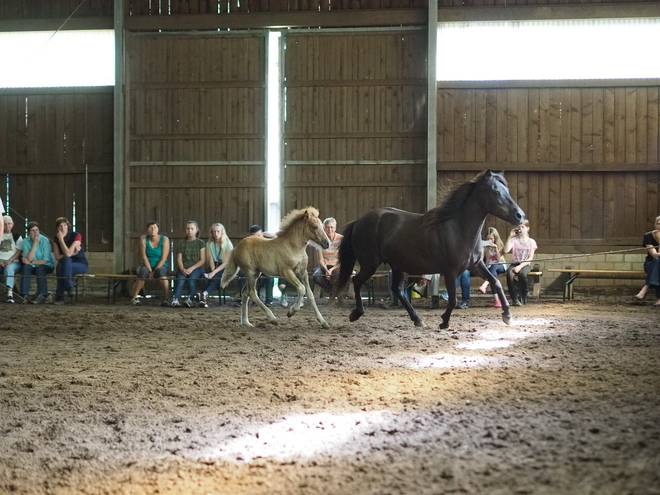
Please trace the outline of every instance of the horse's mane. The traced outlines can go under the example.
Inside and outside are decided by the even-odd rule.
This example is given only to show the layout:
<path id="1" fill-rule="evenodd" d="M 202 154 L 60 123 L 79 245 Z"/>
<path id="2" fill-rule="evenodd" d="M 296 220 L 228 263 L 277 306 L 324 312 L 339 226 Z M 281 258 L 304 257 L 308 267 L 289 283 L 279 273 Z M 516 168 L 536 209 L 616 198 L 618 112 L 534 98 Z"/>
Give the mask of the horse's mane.
<path id="1" fill-rule="evenodd" d="M 507 187 L 507 183 L 502 174 L 487 171 L 480 173 L 472 179 L 449 190 L 442 201 L 440 205 L 430 210 L 424 214 L 423 222 L 423 226 L 429 228 L 435 227 L 455 217 L 462 208 L 467 199 L 477 187 L 492 179 L 498 181 Z"/>
<path id="2" fill-rule="evenodd" d="M 307 213 L 313 217 L 319 217 L 319 212 L 315 207 L 309 206 L 303 209 L 293 210 L 290 212 L 283 218 L 281 222 L 280 229 L 277 233 L 278 237 L 283 235 L 287 233 L 296 222 Z"/>

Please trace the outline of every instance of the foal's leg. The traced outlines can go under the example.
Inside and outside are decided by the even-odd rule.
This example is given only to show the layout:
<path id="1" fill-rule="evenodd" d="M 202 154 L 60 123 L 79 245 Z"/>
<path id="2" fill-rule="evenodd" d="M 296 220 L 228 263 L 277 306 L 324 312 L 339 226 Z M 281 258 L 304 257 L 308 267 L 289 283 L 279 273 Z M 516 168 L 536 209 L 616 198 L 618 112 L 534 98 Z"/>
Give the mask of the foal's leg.
<path id="1" fill-rule="evenodd" d="M 425 327 L 427 326 L 420 317 L 410 302 L 405 296 L 403 286 L 404 288 L 404 279 L 405 274 L 403 271 L 396 269 L 392 269 L 392 275 L 391 290 L 392 292 L 402 304 L 408 313 L 415 326 L 420 327 Z"/>
<path id="2" fill-rule="evenodd" d="M 442 322 L 440 325 L 440 329 L 449 329 L 449 321 L 451 314 L 453 310 L 457 305 L 456 294 L 456 274 L 449 275 L 445 274 L 445 281 L 448 294 L 448 303 L 446 311 L 442 315 Z"/>
<path id="3" fill-rule="evenodd" d="M 329 328 L 329 324 L 325 321 L 318 308 L 315 299 L 315 297 L 309 283 L 308 274 L 304 268 L 300 274 L 302 281 L 306 290 L 307 296 L 310 303 L 315 313 L 316 318 L 319 323 L 325 328 Z"/>
<path id="4" fill-rule="evenodd" d="M 508 326 L 511 322 L 511 316 L 509 304 L 498 277 L 492 274 L 482 260 L 479 263 L 472 267 L 472 269 L 476 275 L 489 281 L 495 294 L 499 297 L 502 305 L 502 319 Z"/>
<path id="5" fill-rule="evenodd" d="M 362 286 L 375 272 L 377 268 L 377 264 L 371 267 L 360 265 L 360 272 L 353 277 L 354 292 L 355 292 L 356 307 L 349 316 L 349 321 L 357 321 L 365 312 L 360 290 Z"/>
<path id="6" fill-rule="evenodd" d="M 257 277 L 253 277 L 248 277 L 248 282 L 247 287 L 250 298 L 254 301 L 257 306 L 259 306 L 266 315 L 270 322 L 277 325 L 277 321 L 276 318 L 272 312 L 260 299 L 256 291 L 257 281 Z M 247 304 L 246 306 L 246 316 L 247 314 Z"/>
<path id="7" fill-rule="evenodd" d="M 293 269 L 287 266 L 281 269 L 281 275 L 286 278 L 289 283 L 296 288 L 297 294 L 297 298 L 295 303 L 289 307 L 287 314 L 288 317 L 292 317 L 300 308 L 302 305 L 306 289 L 305 285 L 301 281 L 299 276 L 302 276 L 302 271 L 299 273 L 294 272 Z M 306 268 L 305 273 L 306 275 Z"/>

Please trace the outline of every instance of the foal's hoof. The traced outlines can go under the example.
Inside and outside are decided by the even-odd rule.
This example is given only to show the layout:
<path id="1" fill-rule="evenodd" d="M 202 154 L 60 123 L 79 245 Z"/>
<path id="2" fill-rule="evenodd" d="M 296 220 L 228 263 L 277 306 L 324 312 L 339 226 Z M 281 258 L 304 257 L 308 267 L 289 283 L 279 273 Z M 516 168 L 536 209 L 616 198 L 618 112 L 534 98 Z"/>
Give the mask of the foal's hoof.
<path id="1" fill-rule="evenodd" d="M 291 318 L 295 313 L 292 306 L 292 308 L 289 309 L 287 313 L 287 317 Z"/>
<path id="2" fill-rule="evenodd" d="M 511 315 L 508 313 L 504 313 L 503 311 L 502 316 L 502 318 L 503 322 L 507 325 L 511 325 L 512 319 Z"/>
<path id="3" fill-rule="evenodd" d="M 275 319 L 271 320 L 269 320 L 270 323 L 274 325 L 278 325 L 279 324 L 277 320 Z"/>
<path id="4" fill-rule="evenodd" d="M 326 329 L 329 329 L 330 327 L 328 323 L 324 321 L 323 323 L 322 321 L 322 327 Z"/>
<path id="5" fill-rule="evenodd" d="M 354 310 L 349 316 L 349 320 L 352 322 L 357 320 L 364 314 L 356 310 Z"/>

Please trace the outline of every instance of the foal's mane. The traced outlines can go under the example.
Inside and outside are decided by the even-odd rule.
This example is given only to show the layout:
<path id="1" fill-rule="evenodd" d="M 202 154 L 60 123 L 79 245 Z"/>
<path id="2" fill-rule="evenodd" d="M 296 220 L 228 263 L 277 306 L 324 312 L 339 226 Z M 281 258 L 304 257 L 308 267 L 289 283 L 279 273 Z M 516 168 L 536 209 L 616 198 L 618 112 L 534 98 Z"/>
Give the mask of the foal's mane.
<path id="1" fill-rule="evenodd" d="M 307 212 L 310 216 L 318 218 L 319 216 L 319 211 L 315 208 L 311 206 L 301 209 L 293 210 L 286 215 L 281 222 L 280 229 L 277 233 L 277 237 L 285 235 Z"/>
<path id="2" fill-rule="evenodd" d="M 469 197 L 477 187 L 491 180 L 496 180 L 506 186 L 508 185 L 502 174 L 489 171 L 485 171 L 480 173 L 472 179 L 451 189 L 447 194 L 440 205 L 426 212 L 423 219 L 423 226 L 427 228 L 433 228 L 455 217 L 462 208 Z"/>

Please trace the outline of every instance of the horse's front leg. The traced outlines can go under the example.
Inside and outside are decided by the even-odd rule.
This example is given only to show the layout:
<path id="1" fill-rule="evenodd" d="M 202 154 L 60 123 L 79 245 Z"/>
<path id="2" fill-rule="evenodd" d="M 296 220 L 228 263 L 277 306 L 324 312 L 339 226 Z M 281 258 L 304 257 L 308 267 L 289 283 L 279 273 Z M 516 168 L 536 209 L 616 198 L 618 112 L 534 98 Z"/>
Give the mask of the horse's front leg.
<path id="1" fill-rule="evenodd" d="M 256 291 L 257 281 L 256 277 L 253 282 L 248 284 L 249 294 L 250 298 L 254 301 L 257 306 L 261 308 L 268 318 L 271 323 L 277 325 L 278 323 L 276 318 L 272 312 L 260 299 Z M 247 315 L 247 308 L 246 313 Z"/>
<path id="2" fill-rule="evenodd" d="M 407 311 L 411 319 L 416 327 L 425 327 L 427 326 L 424 321 L 420 317 L 404 293 L 404 277 L 405 273 L 399 270 L 392 269 L 392 275 L 391 290 L 392 292 L 402 304 Z"/>
<path id="3" fill-rule="evenodd" d="M 502 318 L 505 324 L 511 324 L 512 318 L 510 311 L 510 307 L 502 286 L 497 276 L 494 276 L 488 269 L 483 261 L 481 261 L 473 267 L 474 273 L 489 282 L 493 288 L 494 292 L 500 299 L 502 306 Z"/>
<path id="4" fill-rule="evenodd" d="M 445 274 L 445 278 L 446 286 L 448 294 L 448 304 L 445 312 L 441 315 L 442 321 L 440 325 L 440 329 L 448 329 L 450 317 L 453 310 L 457 306 L 456 291 L 456 276 L 449 276 Z"/>
<path id="5" fill-rule="evenodd" d="M 329 328 L 329 324 L 325 320 L 321 314 L 317 306 L 313 292 L 310 286 L 308 276 L 306 270 L 302 274 L 302 281 L 307 294 L 308 300 L 312 307 L 315 313 L 316 318 L 321 324 L 323 328 Z"/>

